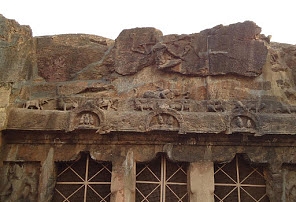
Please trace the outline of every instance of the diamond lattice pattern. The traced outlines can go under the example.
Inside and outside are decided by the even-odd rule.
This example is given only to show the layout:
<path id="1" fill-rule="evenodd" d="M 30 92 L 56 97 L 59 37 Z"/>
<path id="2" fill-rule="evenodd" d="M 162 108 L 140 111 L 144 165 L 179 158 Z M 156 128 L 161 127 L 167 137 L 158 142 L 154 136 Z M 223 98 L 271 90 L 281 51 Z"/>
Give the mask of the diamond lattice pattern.
<path id="1" fill-rule="evenodd" d="M 187 173 L 188 163 L 172 162 L 166 159 L 164 155 L 159 155 L 156 159 L 150 162 L 146 163 L 137 163 L 136 176 L 136 202 L 170 202 L 174 201 L 179 202 L 183 202 L 188 201 L 187 181 Z"/>
<path id="2" fill-rule="evenodd" d="M 58 202 L 106 202 L 110 201 L 110 197 L 111 175 L 112 168 L 111 163 L 105 162 L 97 162 L 91 159 L 88 154 L 82 153 L 80 159 L 76 161 L 72 162 L 60 163 L 57 164 L 57 179 L 53 201 Z"/>
<path id="3" fill-rule="evenodd" d="M 266 194 L 266 184 L 264 176 L 263 167 L 257 167 L 247 164 L 242 155 L 237 155 L 230 163 L 224 164 L 219 164 L 215 165 L 215 201 L 218 202 L 264 202 L 268 202 L 269 200 Z"/>

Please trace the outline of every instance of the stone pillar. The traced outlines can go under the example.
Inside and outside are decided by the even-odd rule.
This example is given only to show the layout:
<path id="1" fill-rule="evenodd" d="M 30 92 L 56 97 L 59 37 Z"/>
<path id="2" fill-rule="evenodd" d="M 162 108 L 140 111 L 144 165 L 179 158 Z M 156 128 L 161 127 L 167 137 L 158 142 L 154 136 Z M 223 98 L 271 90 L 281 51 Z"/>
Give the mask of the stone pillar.
<path id="1" fill-rule="evenodd" d="M 214 166 L 213 162 L 193 162 L 195 163 L 190 163 L 188 175 L 189 180 L 190 200 L 192 202 L 214 202 Z"/>
<path id="2" fill-rule="evenodd" d="M 285 201 L 287 200 L 283 200 L 283 176 L 281 168 L 281 164 L 277 165 L 278 164 L 273 164 L 268 168 L 270 169 L 266 169 L 265 173 L 266 183 L 266 191 L 267 195 L 269 198 L 270 202 L 274 202 Z"/>
<path id="3" fill-rule="evenodd" d="M 46 159 L 42 162 L 41 168 L 41 172 L 39 182 L 39 197 L 38 195 L 39 200 L 38 201 L 48 202 L 52 201 L 52 199 L 54 192 L 56 175 L 55 172 L 54 153 L 54 148 L 50 148 L 47 155 Z"/>
<path id="4" fill-rule="evenodd" d="M 283 194 L 282 201 L 291 202 L 296 201 L 296 166 L 295 164 L 291 164 L 289 165 L 284 167 L 283 170 Z"/>
<path id="5" fill-rule="evenodd" d="M 128 151 L 125 158 L 120 159 L 116 159 L 112 163 L 112 169 L 111 190 L 111 202 L 130 202 L 135 201 L 135 188 L 136 166 L 135 161 L 133 155 L 133 151 Z"/>

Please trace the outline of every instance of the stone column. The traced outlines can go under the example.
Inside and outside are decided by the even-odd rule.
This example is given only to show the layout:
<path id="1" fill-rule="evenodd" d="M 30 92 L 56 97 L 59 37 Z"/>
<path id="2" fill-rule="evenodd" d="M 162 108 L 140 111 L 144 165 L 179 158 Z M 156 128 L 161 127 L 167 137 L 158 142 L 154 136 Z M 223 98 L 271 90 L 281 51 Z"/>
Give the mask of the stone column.
<path id="1" fill-rule="evenodd" d="M 54 152 L 54 148 L 50 148 L 46 157 L 46 159 L 42 162 L 41 168 L 41 172 L 39 182 L 39 197 L 38 195 L 39 200 L 38 201 L 48 202 L 52 201 L 53 193 L 54 195 L 55 181 L 56 177 L 55 172 Z"/>
<path id="2" fill-rule="evenodd" d="M 214 202 L 214 166 L 213 162 L 193 162 L 195 163 L 190 163 L 188 175 L 189 188 L 190 192 L 190 202 Z"/>
<path id="3" fill-rule="evenodd" d="M 270 167 L 269 165 L 269 168 L 265 170 L 266 186 L 266 191 L 267 195 L 269 198 L 270 202 L 274 202 L 285 201 L 287 200 L 282 200 L 283 194 L 283 176 L 281 166 L 281 164 L 272 163 Z"/>
<path id="4" fill-rule="evenodd" d="M 284 167 L 282 171 L 283 175 L 283 192 L 282 201 L 284 201 L 291 202 L 296 201 L 296 167 L 295 163 L 294 165 L 290 164 L 292 165 L 286 166 Z"/>
<path id="5" fill-rule="evenodd" d="M 130 202 L 135 201 L 135 188 L 136 166 L 133 155 L 133 151 L 128 151 L 125 158 L 117 159 L 116 159 L 112 163 L 112 169 L 111 190 L 111 202 Z"/>

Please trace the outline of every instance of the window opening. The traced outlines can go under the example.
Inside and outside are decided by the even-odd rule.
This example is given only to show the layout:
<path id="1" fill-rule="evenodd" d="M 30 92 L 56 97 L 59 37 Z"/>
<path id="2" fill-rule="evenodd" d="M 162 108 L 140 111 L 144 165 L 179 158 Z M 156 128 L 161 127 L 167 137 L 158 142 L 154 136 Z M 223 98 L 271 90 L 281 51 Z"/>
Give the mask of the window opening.
<path id="1" fill-rule="evenodd" d="M 78 161 L 70 162 L 57 163 L 57 179 L 53 201 L 58 202 L 98 202 L 109 202 L 110 200 L 111 190 L 110 192 L 111 181 L 112 165 L 108 162 L 98 162 L 90 158 L 89 154 L 82 153 L 81 157 Z"/>
<path id="2" fill-rule="evenodd" d="M 222 164 L 216 164 L 215 167 L 215 194 L 214 194 L 216 202 L 231 202 L 235 201 L 242 202 L 268 202 L 269 200 L 266 194 L 266 182 L 264 176 L 264 172 L 263 167 L 258 167 L 247 164 L 244 159 L 242 155 L 237 155 L 230 163 Z"/>
<path id="3" fill-rule="evenodd" d="M 147 163 L 137 163 L 136 174 L 136 201 L 139 202 L 177 202 L 188 202 L 187 177 L 188 163 L 180 162 L 173 162 L 166 159 L 165 155 L 159 155 L 156 159 Z"/>

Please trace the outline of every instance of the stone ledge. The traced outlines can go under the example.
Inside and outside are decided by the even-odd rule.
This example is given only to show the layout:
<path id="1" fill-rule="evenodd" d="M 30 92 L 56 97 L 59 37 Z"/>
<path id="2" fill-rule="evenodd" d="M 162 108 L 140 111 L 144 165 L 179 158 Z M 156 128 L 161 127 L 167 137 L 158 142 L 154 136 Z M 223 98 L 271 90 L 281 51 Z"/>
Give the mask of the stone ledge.
<path id="1" fill-rule="evenodd" d="M 42 131 L 64 131 L 68 132 L 78 130 L 93 130 L 100 134 L 107 134 L 111 132 L 129 132 L 142 133 L 156 131 L 176 132 L 180 134 L 184 134 L 188 133 L 193 134 L 195 133 L 200 134 L 230 134 L 234 133 L 251 134 L 258 136 L 270 134 L 292 135 L 296 133 L 296 125 L 295 127 L 296 117 L 292 114 L 273 114 L 265 113 L 259 114 L 251 113 L 239 114 L 224 112 L 180 112 L 172 110 L 161 110 L 160 112 L 152 111 L 104 111 L 102 110 L 95 113 L 86 109 L 77 111 L 38 110 L 26 109 L 18 109 L 11 109 L 9 113 L 7 127 L 8 130 Z M 90 116 L 96 116 L 99 114 L 95 125 L 90 125 L 90 123 L 83 122 L 87 113 Z"/>

